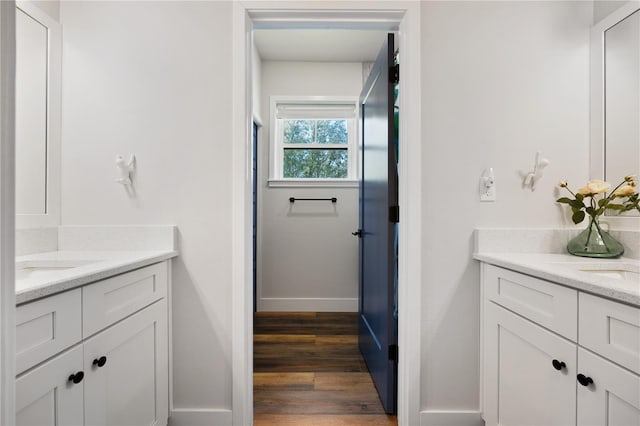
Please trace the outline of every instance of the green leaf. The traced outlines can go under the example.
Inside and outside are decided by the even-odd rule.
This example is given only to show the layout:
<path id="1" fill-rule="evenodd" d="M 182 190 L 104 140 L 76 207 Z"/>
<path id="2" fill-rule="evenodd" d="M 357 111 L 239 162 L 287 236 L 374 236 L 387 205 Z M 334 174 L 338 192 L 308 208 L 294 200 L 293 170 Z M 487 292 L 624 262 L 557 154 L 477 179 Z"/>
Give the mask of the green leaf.
<path id="1" fill-rule="evenodd" d="M 595 216 L 596 210 L 592 207 L 587 207 L 586 209 L 586 213 L 587 213 L 591 216 Z"/>
<path id="2" fill-rule="evenodd" d="M 607 198 L 603 198 L 605 199 L 602 199 L 598 201 L 598 205 L 599 207 L 603 207 L 604 205 L 608 203 L 609 200 Z"/>
<path id="3" fill-rule="evenodd" d="M 570 203 L 571 206 L 578 209 L 581 209 L 585 207 L 583 202 L 581 201 L 583 200 L 579 200 L 575 199 L 577 200 L 571 200 Z"/>
<path id="4" fill-rule="evenodd" d="M 577 211 L 572 215 L 572 221 L 576 224 L 580 223 L 584 220 L 585 216 L 585 212 L 581 210 Z"/>
<path id="5" fill-rule="evenodd" d="M 580 202 L 583 202 L 584 198 L 584 195 L 580 194 L 576 194 L 576 200 Z"/>
<path id="6" fill-rule="evenodd" d="M 574 200 L 571 199 L 566 197 L 564 197 L 557 199 L 556 202 L 560 203 L 571 204 Z"/>
<path id="7" fill-rule="evenodd" d="M 621 211 L 625 209 L 625 206 L 621 204 L 609 204 L 607 207 L 607 209 L 616 210 L 621 210 Z"/>

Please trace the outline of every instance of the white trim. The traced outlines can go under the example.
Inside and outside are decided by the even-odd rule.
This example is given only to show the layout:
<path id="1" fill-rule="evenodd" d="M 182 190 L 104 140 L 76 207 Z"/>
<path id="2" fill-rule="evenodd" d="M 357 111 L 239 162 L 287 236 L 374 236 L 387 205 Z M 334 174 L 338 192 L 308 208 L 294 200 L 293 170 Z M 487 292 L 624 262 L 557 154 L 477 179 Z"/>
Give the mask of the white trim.
<path id="1" fill-rule="evenodd" d="M 15 6 L 47 28 L 48 32 L 48 53 L 47 112 L 47 161 L 46 214 L 16 214 L 16 223 L 18 227 L 51 226 L 56 226 L 60 224 L 61 196 L 60 192 L 61 170 L 61 96 L 62 74 L 61 56 L 62 46 L 61 25 L 35 5 L 25 0 L 20 0 Z"/>
<path id="2" fill-rule="evenodd" d="M 344 181 L 353 180 L 358 177 L 357 154 L 358 129 L 356 124 L 359 119 L 359 101 L 358 97 L 320 96 L 287 96 L 273 95 L 269 97 L 270 111 L 270 132 L 268 144 L 269 154 L 269 181 L 311 181 L 315 179 L 293 179 L 283 178 L 283 159 L 282 150 L 287 147 L 304 148 L 339 148 L 348 150 L 348 164 L 347 177 Z M 348 141 L 346 145 L 328 144 L 283 144 L 283 130 L 278 115 L 278 108 L 279 104 L 287 104 L 317 106 L 322 106 L 345 105 L 354 108 L 350 118 L 346 118 L 348 125 Z M 310 118 L 314 115 L 312 111 Z M 316 179 L 320 180 L 330 180 L 328 179 Z"/>
<path id="3" fill-rule="evenodd" d="M 15 1 L 0 1 L 0 424 L 15 425 L 15 283 L 14 279 L 15 257 L 14 249 L 15 235 L 15 120 Z"/>
<path id="4" fill-rule="evenodd" d="M 232 84 L 233 96 L 231 176 L 232 196 L 231 204 L 232 214 L 231 226 L 232 246 L 231 250 L 232 324 L 231 336 L 232 388 L 232 424 L 240 426 L 253 424 L 253 297 L 252 240 L 253 233 L 252 218 L 252 128 L 251 71 L 252 67 L 251 34 L 251 24 L 245 5 L 234 0 L 232 7 L 233 28 L 232 33 Z"/>
<path id="5" fill-rule="evenodd" d="M 171 415 L 168 422 L 169 426 L 218 426 L 216 425 L 225 426 L 232 424 L 232 411 L 227 409 L 175 409 L 170 412 Z"/>
<path id="6" fill-rule="evenodd" d="M 259 312 L 273 311 L 276 312 L 280 311 L 289 312 L 358 312 L 358 298 L 259 298 Z"/>
<path id="7" fill-rule="evenodd" d="M 173 306 L 172 299 L 173 289 L 172 268 L 173 262 L 170 258 L 166 263 L 167 271 L 167 294 L 166 298 L 167 302 L 166 306 L 167 310 L 167 334 L 168 366 L 168 381 L 167 379 L 168 387 L 168 391 L 167 395 L 168 399 L 167 406 L 168 411 L 167 415 L 169 416 L 173 410 L 174 406 L 173 401 L 173 336 Z"/>
<path id="8" fill-rule="evenodd" d="M 393 5 L 392 2 L 381 2 L 374 4 L 381 8 L 377 10 L 370 4 L 373 2 L 323 1 L 298 1 L 293 8 L 291 0 L 262 2 L 258 0 L 244 2 L 256 29 L 280 29 L 286 26 L 292 28 L 317 29 L 347 29 L 391 31 L 397 29 L 398 24 L 403 18 L 407 2 L 398 1 L 398 6 Z M 351 2 L 351 6 L 345 4 Z"/>
<path id="9" fill-rule="evenodd" d="M 420 426 L 484 426 L 484 422 L 482 419 L 479 411 L 422 411 L 420 414 Z"/>
<path id="10" fill-rule="evenodd" d="M 399 97 L 400 109 L 399 138 L 401 146 L 399 158 L 399 200 L 400 210 L 399 233 L 399 256 L 398 287 L 399 322 L 398 334 L 399 350 L 398 373 L 398 424 L 403 425 L 418 425 L 421 406 L 421 380 L 429 380 L 423 376 L 421 366 L 422 270 L 422 152 L 421 69 L 421 2 L 410 2 L 404 17 L 400 24 L 398 37 L 401 54 L 400 74 L 400 93 Z M 397 2 L 397 8 L 403 3 Z"/>
<path id="11" fill-rule="evenodd" d="M 358 188 L 361 183 L 357 180 L 352 180 L 346 179 L 342 180 L 326 179 L 269 179 L 268 182 L 268 187 L 311 187 L 332 188 L 347 187 Z"/>
<path id="12" fill-rule="evenodd" d="M 399 259 L 399 300 L 400 312 L 399 325 L 398 422 L 402 425 L 418 425 L 420 420 L 421 344 L 421 315 L 422 257 L 421 234 L 422 209 L 421 142 L 421 99 L 420 1 L 388 1 L 374 2 L 325 0 L 289 2 L 254 1 L 234 2 L 233 82 L 234 98 L 233 120 L 232 233 L 232 344 L 233 420 L 235 425 L 247 425 L 252 423 L 252 323 L 252 281 L 251 270 L 246 268 L 252 265 L 251 251 L 247 249 L 247 238 L 251 236 L 251 204 L 246 201 L 251 195 L 250 172 L 251 148 L 250 137 L 251 100 L 247 95 L 251 86 L 250 46 L 245 43 L 252 25 L 251 16 L 255 27 L 281 27 L 286 24 L 307 28 L 321 26 L 325 28 L 369 28 L 393 30 L 399 22 L 399 47 L 402 52 L 401 85 L 406 88 L 400 96 L 400 138 L 404 147 L 400 151 L 399 191 L 400 199 L 400 251 L 407 254 Z"/>

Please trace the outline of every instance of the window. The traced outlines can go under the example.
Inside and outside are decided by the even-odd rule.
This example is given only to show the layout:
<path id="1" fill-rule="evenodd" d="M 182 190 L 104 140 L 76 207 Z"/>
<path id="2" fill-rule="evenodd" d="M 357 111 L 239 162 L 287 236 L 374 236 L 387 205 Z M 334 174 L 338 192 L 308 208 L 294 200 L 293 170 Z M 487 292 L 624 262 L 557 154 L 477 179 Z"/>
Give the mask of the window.
<path id="1" fill-rule="evenodd" d="M 271 106 L 272 112 L 272 180 L 293 181 L 327 182 L 352 181 L 356 179 L 356 161 L 355 157 L 357 101 L 352 99 L 331 100 L 326 98 L 286 99 L 272 98 Z"/>

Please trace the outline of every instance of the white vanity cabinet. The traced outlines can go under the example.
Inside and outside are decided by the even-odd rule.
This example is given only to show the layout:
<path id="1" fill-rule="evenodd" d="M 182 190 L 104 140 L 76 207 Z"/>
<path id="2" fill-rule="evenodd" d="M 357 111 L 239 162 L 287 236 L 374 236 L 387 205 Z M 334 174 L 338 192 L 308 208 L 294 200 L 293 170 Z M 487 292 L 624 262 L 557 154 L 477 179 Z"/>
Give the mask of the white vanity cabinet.
<path id="1" fill-rule="evenodd" d="M 23 359 L 16 381 L 16 408 L 18 425 L 97 425 L 129 426 L 166 425 L 168 416 L 168 345 L 167 302 L 168 260 L 46 298 L 18 306 L 16 338 L 23 343 L 23 351 L 17 353 L 17 360 Z M 65 348 L 60 346 L 51 327 L 56 323 L 62 300 L 75 317 L 72 329 L 78 331 L 75 342 L 66 337 L 68 333 L 63 333 Z M 62 352 L 52 356 L 49 349 L 53 341 Z M 69 322 L 68 315 L 61 315 Z"/>
<path id="2" fill-rule="evenodd" d="M 482 411 L 486 425 L 557 425 L 640 426 L 640 309 L 495 266 L 482 264 Z"/>

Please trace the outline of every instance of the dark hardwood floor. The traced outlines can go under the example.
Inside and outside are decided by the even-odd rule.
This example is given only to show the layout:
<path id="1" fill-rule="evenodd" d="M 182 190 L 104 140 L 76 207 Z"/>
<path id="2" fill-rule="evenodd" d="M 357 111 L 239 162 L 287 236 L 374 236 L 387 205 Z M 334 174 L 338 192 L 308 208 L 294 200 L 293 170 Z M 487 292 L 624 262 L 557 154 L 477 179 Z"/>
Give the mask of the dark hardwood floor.
<path id="1" fill-rule="evenodd" d="M 254 315 L 254 426 L 275 425 L 325 426 L 334 425 L 354 426 L 359 425 L 397 425 L 396 417 L 385 414 L 366 366 L 357 346 L 357 313 L 301 313 L 261 312 Z"/>

